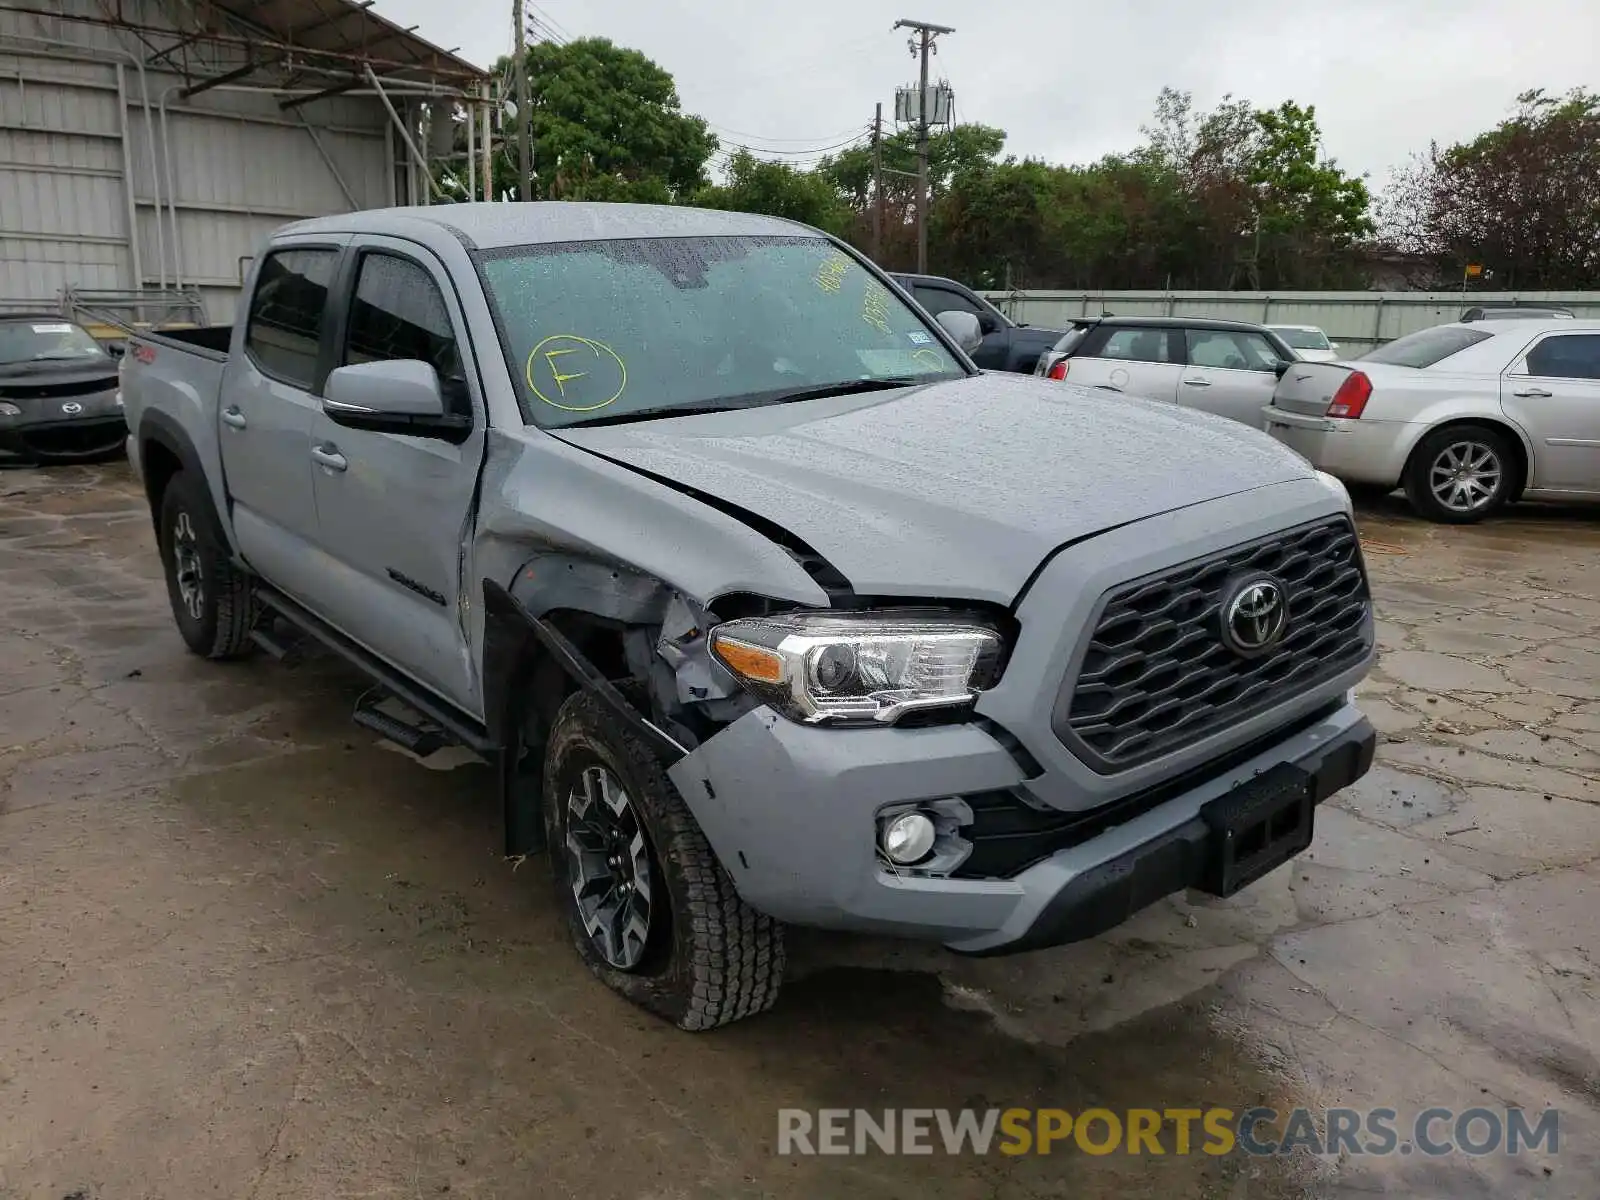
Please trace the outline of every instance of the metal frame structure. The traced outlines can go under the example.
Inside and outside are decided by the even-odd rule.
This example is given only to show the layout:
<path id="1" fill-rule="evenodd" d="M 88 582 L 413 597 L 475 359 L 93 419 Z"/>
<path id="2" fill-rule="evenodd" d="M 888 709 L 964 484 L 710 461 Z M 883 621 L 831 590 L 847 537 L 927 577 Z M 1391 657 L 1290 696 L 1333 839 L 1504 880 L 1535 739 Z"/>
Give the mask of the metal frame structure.
<path id="1" fill-rule="evenodd" d="M 11 293 L 8 300 L 67 311 L 90 286 L 99 288 L 103 305 L 130 310 L 140 318 L 189 309 L 203 322 L 205 308 L 194 300 L 208 288 L 220 312 L 219 290 L 234 286 L 215 268 L 219 244 L 208 220 L 281 220 L 388 203 L 429 203 L 439 195 L 434 168 L 448 161 L 471 199 L 487 192 L 493 92 L 485 71 L 372 12 L 373 0 L 0 0 L 0 54 L 21 54 L 47 66 L 16 75 L 16 87 L 75 88 L 79 110 L 96 94 L 116 96 L 123 215 L 113 219 L 123 236 L 111 237 L 103 214 L 93 223 L 42 236 L 16 231 L 6 236 L 117 246 L 126 263 L 117 288 L 69 273 L 55 298 Z M 287 164 L 283 129 L 297 129 L 311 144 L 320 179 L 304 200 L 268 185 L 261 193 L 221 194 L 194 156 L 206 153 L 187 140 L 208 117 L 259 139 Z M 88 170 L 65 158 L 38 164 L 47 175 L 114 175 L 110 161 Z M 390 182 L 380 187 L 372 154 L 349 157 L 355 144 L 379 139 Z M 383 106 L 375 121 L 338 105 L 375 99 Z M 74 126 L 63 132 L 81 139 L 113 136 Z M 465 135 L 465 155 L 448 128 L 453 121 Z M 46 127 L 26 123 L 16 129 L 43 135 Z M 78 64 L 101 64 L 92 81 Z M 63 228 L 48 219 L 36 229 Z"/>

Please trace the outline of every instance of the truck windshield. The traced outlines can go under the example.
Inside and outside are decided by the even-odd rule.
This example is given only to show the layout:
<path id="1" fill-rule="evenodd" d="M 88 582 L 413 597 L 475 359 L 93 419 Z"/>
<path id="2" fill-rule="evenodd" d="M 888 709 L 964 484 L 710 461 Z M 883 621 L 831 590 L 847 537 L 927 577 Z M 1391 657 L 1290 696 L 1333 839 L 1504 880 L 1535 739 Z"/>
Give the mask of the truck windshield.
<path id="1" fill-rule="evenodd" d="M 35 318 L 20 320 L 0 320 L 0 365 L 13 365 L 27 362 L 64 360 L 89 361 L 109 357 L 89 333 L 76 324 L 64 321 Z"/>
<path id="2" fill-rule="evenodd" d="M 519 247 L 483 253 L 480 266 L 527 417 L 544 427 L 766 405 L 840 392 L 958 377 L 967 371 L 918 314 L 851 257 L 824 239 L 804 236 L 723 236 L 578 242 Z"/>

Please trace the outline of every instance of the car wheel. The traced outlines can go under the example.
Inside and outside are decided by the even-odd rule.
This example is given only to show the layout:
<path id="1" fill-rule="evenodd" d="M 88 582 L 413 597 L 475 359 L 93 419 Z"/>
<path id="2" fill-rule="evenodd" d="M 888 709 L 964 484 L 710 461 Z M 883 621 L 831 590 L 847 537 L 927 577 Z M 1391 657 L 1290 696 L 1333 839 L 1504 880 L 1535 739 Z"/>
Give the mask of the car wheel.
<path id="1" fill-rule="evenodd" d="M 562 705 L 550 735 L 545 762 L 543 801 L 557 898 L 577 950 L 594 974 L 621 995 L 687 1030 L 707 1030 L 767 1010 L 776 1000 L 785 963 L 781 926 L 744 903 L 652 750 L 593 695 L 577 692 Z"/>
<path id="2" fill-rule="evenodd" d="M 175 624 L 190 651 L 212 660 L 239 657 L 247 650 L 254 616 L 254 599 L 249 577 L 235 567 L 226 548 L 217 536 L 201 481 L 181 470 L 171 478 L 162 494 L 158 519 L 158 544 Z"/>
<path id="3" fill-rule="evenodd" d="M 1508 501 L 1514 486 L 1517 461 L 1506 437 L 1490 427 L 1475 425 L 1458 425 L 1435 431 L 1424 438 L 1410 458 L 1403 485 L 1412 504 L 1422 515 L 1436 522 L 1460 524 L 1478 522 L 1501 508 Z"/>

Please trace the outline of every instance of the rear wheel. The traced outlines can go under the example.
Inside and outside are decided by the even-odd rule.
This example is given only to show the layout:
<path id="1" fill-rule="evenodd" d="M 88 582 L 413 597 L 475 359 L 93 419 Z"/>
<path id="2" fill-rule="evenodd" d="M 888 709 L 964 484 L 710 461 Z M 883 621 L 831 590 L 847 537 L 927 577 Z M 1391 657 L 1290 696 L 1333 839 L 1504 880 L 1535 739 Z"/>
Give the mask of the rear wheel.
<path id="1" fill-rule="evenodd" d="M 556 893 L 577 951 L 597 977 L 626 998 L 688 1030 L 706 1030 L 767 1010 L 776 1000 L 785 963 L 781 927 L 743 902 L 652 750 L 593 695 L 578 692 L 563 704 L 551 732 L 545 763 L 544 806 Z"/>
<path id="2" fill-rule="evenodd" d="M 1518 463 L 1508 439 L 1496 429 L 1480 425 L 1463 424 L 1438 430 L 1425 437 L 1412 454 L 1403 483 L 1411 503 L 1424 516 L 1436 522 L 1462 524 L 1478 522 L 1502 508 L 1513 492 Z"/>
<path id="3" fill-rule="evenodd" d="M 226 659 L 240 656 L 248 648 L 254 605 L 250 579 L 233 565 L 227 547 L 220 542 L 210 518 L 209 501 L 198 478 L 181 471 L 172 476 L 162 494 L 158 519 L 158 543 L 175 623 L 189 650 L 208 659 Z"/>

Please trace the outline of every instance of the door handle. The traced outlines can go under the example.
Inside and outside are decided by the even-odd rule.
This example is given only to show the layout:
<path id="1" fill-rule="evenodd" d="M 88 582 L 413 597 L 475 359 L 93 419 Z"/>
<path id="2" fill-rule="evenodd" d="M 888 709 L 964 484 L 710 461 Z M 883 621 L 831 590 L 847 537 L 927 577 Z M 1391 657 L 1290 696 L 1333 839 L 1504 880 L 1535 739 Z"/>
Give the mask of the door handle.
<path id="1" fill-rule="evenodd" d="M 230 406 L 221 413 L 221 419 L 223 423 L 235 429 L 241 430 L 247 428 L 247 420 L 237 406 Z"/>
<path id="2" fill-rule="evenodd" d="M 1513 392 L 1513 396 L 1526 398 L 1533 397 L 1548 398 L 1552 396 L 1551 392 L 1545 389 L 1537 387 L 1527 387 L 1529 388 L 1518 389 Z"/>
<path id="3" fill-rule="evenodd" d="M 313 460 L 324 467 L 337 472 L 344 472 L 348 466 L 348 460 L 331 445 L 313 447 L 310 452 Z"/>
<path id="4" fill-rule="evenodd" d="M 1184 379 L 1182 381 L 1185 386 L 1196 387 L 1208 387 L 1212 385 L 1209 380 L 1201 379 Z"/>

